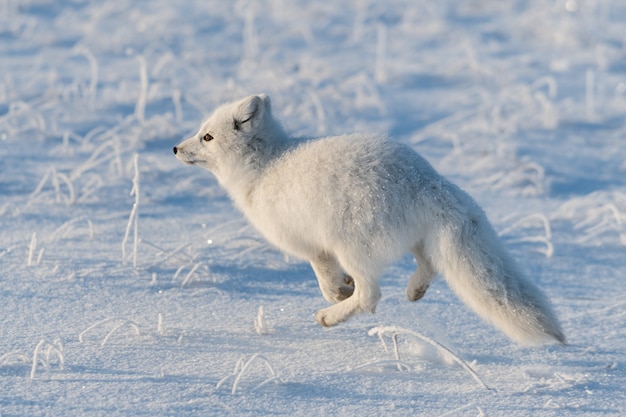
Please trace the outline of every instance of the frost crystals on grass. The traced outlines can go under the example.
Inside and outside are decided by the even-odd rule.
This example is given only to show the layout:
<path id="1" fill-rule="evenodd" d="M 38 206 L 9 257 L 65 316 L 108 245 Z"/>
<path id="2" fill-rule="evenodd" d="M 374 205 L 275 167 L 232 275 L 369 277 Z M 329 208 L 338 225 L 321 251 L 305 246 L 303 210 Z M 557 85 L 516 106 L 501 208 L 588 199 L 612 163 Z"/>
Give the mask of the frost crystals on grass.
<path id="1" fill-rule="evenodd" d="M 157 322 L 157 333 L 160 335 L 164 335 L 163 320 L 163 316 L 160 312 L 158 315 Z"/>
<path id="2" fill-rule="evenodd" d="M 191 267 L 189 271 L 182 280 L 181 285 L 183 287 L 194 287 L 203 286 L 216 283 L 215 280 L 200 279 L 203 277 L 210 278 L 210 270 L 209 266 L 202 262 L 195 263 L 183 264 L 177 269 L 172 279 L 173 284 L 187 267 Z"/>
<path id="3" fill-rule="evenodd" d="M 257 316 L 254 321 L 254 324 L 255 330 L 258 334 L 263 335 L 268 334 L 269 330 L 264 316 L 264 311 L 263 306 L 259 306 L 257 314 Z"/>
<path id="4" fill-rule="evenodd" d="M 58 173 L 54 167 L 49 168 L 36 188 L 30 195 L 26 204 L 26 208 L 30 207 L 35 200 L 43 193 L 43 190 L 49 180 L 54 190 L 56 203 L 63 203 L 69 206 L 75 203 L 76 197 L 74 187 L 70 178 L 66 175 L 62 173 Z M 63 183 L 67 189 L 67 195 L 64 194 L 61 187 L 61 183 Z"/>
<path id="5" fill-rule="evenodd" d="M 254 354 L 246 363 L 242 357 L 238 362 L 232 374 L 229 375 L 220 380 L 216 386 L 217 390 L 225 383 L 232 378 L 234 378 L 231 393 L 235 394 L 244 376 L 250 372 L 252 365 L 256 362 L 264 363 L 269 371 L 270 377 L 265 380 L 254 387 L 252 391 L 256 390 L 271 382 L 280 383 L 282 382 L 267 359 L 259 354 Z"/>
<path id="6" fill-rule="evenodd" d="M 63 347 L 60 340 L 56 340 L 52 343 L 47 342 L 45 339 L 41 339 L 35 348 L 33 353 L 32 364 L 30 375 L 32 381 L 35 377 L 38 366 L 40 363 L 48 373 L 55 358 L 60 370 L 63 370 L 64 362 Z"/>
<path id="7" fill-rule="evenodd" d="M 148 81 L 147 64 L 145 59 L 142 55 L 138 57 L 139 65 L 140 91 L 140 93 L 136 103 L 134 114 L 135 117 L 142 125 L 145 119 L 145 108 L 147 100 L 148 88 Z"/>
<path id="8" fill-rule="evenodd" d="M 27 261 L 27 266 L 30 267 L 33 265 L 33 256 L 37 246 L 37 240 L 36 233 L 33 233 L 29 246 L 29 249 Z"/>
<path id="9" fill-rule="evenodd" d="M 414 331 L 393 326 L 382 326 L 371 329 L 368 333 L 369 336 L 377 335 L 380 339 L 386 351 L 388 351 L 387 346 L 384 340 L 384 336 L 389 336 L 392 338 L 394 345 L 394 352 L 398 365 L 399 371 L 401 365 L 405 365 L 400 362 L 399 357 L 400 359 L 397 341 L 397 335 L 402 334 L 413 336 L 433 346 L 445 356 L 458 364 L 467 371 L 480 386 L 487 390 L 491 390 L 478 376 L 470 366 L 457 355 L 448 348 L 440 343 L 426 336 Z M 358 368 L 371 365 L 371 363 Z"/>
<path id="10" fill-rule="evenodd" d="M 26 364 L 30 363 L 30 359 L 24 354 L 18 351 L 14 351 L 0 356 L 0 368 L 5 367 L 15 366 L 21 364 Z"/>
<path id="11" fill-rule="evenodd" d="M 93 324 L 84 330 L 79 334 L 79 342 L 84 343 L 84 335 L 91 330 L 95 328 L 103 325 L 109 323 L 115 323 L 113 327 L 109 331 L 102 341 L 100 345 L 102 347 L 104 346 L 115 332 L 121 328 L 126 325 L 132 328 L 136 335 L 140 335 L 139 327 L 136 323 L 130 320 L 122 318 L 113 318 L 115 317 L 102 320 Z"/>
<path id="12" fill-rule="evenodd" d="M 127 259 L 126 254 L 126 244 L 131 228 L 134 230 L 133 249 L 133 268 L 136 268 L 137 264 L 138 232 L 139 200 L 139 179 L 138 158 L 138 154 L 134 154 L 133 160 L 134 170 L 133 187 L 129 195 L 136 197 L 130 214 L 122 244 L 122 261 L 125 263 Z"/>
<path id="13" fill-rule="evenodd" d="M 543 235 L 532 236 L 528 233 L 524 233 L 526 236 L 520 238 L 507 240 L 510 242 L 533 242 L 542 243 L 546 245 L 546 249 L 536 249 L 536 251 L 544 254 L 547 258 L 551 258 L 554 252 L 554 248 L 551 241 L 552 237 L 550 222 L 546 216 L 540 213 L 536 213 L 525 217 L 517 221 L 500 232 L 499 235 L 502 236 L 509 235 L 513 231 L 517 229 L 530 229 L 530 223 L 540 223 L 539 227 L 543 228 Z"/>
<path id="14" fill-rule="evenodd" d="M 577 234 L 575 241 L 580 244 L 602 245 L 609 244 L 613 239 L 608 240 L 610 235 L 617 235 L 620 244 L 626 245 L 626 194 L 618 191 L 609 192 L 597 191 L 581 197 L 575 197 L 563 204 L 553 215 L 553 219 L 563 219 L 568 220 L 572 223 Z"/>

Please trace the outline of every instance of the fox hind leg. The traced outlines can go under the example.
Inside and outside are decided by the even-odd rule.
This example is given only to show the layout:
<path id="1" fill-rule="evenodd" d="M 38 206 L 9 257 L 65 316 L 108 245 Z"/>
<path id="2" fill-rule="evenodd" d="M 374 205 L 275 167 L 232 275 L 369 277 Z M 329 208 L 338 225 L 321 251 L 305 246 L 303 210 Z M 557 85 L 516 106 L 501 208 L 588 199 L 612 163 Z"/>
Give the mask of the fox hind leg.
<path id="1" fill-rule="evenodd" d="M 373 285 L 360 285 L 358 277 L 355 281 L 354 294 L 350 297 L 330 307 L 319 310 L 316 314 L 316 321 L 321 325 L 325 327 L 329 327 L 345 321 L 355 314 L 369 311 L 373 313 L 375 312 L 376 305 L 381 296 L 380 289 L 377 283 Z"/>
<path id="2" fill-rule="evenodd" d="M 348 273 L 354 283 L 353 294 L 347 298 L 330 307 L 320 310 L 316 314 L 316 321 L 321 325 L 325 327 L 329 327 L 345 321 L 355 314 L 365 312 L 370 312 L 374 313 L 377 304 L 381 297 L 380 288 L 378 282 L 379 271 L 376 265 L 360 265 L 357 263 L 348 263 L 344 260 L 340 263 Z"/>
<path id="3" fill-rule="evenodd" d="M 318 280 L 319 285 L 323 295 L 326 300 L 331 303 L 337 303 L 351 297 L 354 291 L 354 281 L 351 276 L 347 275 L 343 270 L 334 256 L 323 252 L 310 262 Z"/>
<path id="4" fill-rule="evenodd" d="M 411 301 L 416 301 L 420 299 L 424 296 L 432 281 L 435 275 L 435 270 L 425 254 L 422 245 L 418 245 L 411 250 L 418 264 L 418 267 L 409 280 L 406 290 L 407 298 Z"/>

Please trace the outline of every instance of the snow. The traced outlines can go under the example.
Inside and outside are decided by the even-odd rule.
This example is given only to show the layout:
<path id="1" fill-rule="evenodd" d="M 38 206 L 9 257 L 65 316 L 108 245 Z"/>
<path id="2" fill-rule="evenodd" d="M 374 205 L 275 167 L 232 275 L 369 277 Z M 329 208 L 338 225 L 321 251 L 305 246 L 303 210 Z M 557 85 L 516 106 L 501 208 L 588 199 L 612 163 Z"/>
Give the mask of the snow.
<path id="1" fill-rule="evenodd" d="M 0 411 L 1 417 L 57 415 L 108 416 L 274 415 L 453 416 L 626 416 L 626 121 L 626 6 L 619 0 L 444 1 L 358 0 L 341 2 L 265 0 L 254 1 L 4 0 L 0 5 Z M 287 130 L 298 136 L 384 131 L 423 154 L 439 171 L 469 192 L 483 206 L 508 249 L 552 301 L 570 342 L 569 346 L 519 347 L 468 311 L 439 278 L 419 303 L 405 301 L 404 288 L 415 264 L 409 256 L 389 267 L 382 279 L 383 298 L 375 315 L 362 315 L 331 329 L 322 329 L 314 322 L 314 312 L 325 306 L 310 266 L 277 252 L 246 224 L 209 172 L 180 164 L 170 151 L 217 105 L 256 92 L 268 93 Z"/>

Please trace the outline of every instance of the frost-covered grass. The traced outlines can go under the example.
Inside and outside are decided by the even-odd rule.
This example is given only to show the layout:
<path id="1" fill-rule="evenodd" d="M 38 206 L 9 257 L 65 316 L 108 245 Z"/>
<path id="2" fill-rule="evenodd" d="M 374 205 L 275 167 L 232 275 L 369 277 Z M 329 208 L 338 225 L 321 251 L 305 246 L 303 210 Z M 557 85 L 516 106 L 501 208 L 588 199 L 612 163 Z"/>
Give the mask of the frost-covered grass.
<path id="1" fill-rule="evenodd" d="M 91 416 L 248 415 L 603 416 L 626 415 L 626 31 L 626 5 L 619 0 L 445 1 L 183 1 L 4 0 L 0 8 L 0 416 L 85 415 Z M 216 104 L 260 92 L 268 93 L 287 130 L 298 136 L 384 131 L 420 152 L 442 173 L 471 193 L 484 207 L 508 249 L 552 300 L 571 345 L 536 348 L 518 347 L 467 310 L 440 279 L 415 305 L 404 300 L 404 287 L 415 266 L 408 256 L 389 268 L 382 280 L 383 297 L 375 315 L 361 315 L 333 329 L 321 329 L 312 314 L 325 305 L 310 267 L 273 249 L 242 219 L 209 173 L 176 162 L 170 149 L 193 130 Z"/>

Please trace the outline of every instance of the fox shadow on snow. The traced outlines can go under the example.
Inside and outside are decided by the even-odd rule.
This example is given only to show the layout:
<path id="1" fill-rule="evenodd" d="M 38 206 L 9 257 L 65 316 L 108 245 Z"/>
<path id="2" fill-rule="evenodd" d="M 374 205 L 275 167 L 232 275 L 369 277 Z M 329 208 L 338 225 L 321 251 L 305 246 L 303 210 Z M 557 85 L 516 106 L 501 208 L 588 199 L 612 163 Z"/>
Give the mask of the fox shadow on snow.
<path id="1" fill-rule="evenodd" d="M 288 269 L 273 269 L 256 266 L 251 266 L 211 265 L 211 271 L 216 274 L 229 277 L 225 281 L 216 284 L 217 288 L 229 293 L 249 297 L 267 296 L 271 298 L 289 296 L 295 296 L 314 293 L 319 288 L 313 271 L 308 264 L 304 263 L 290 265 Z"/>

